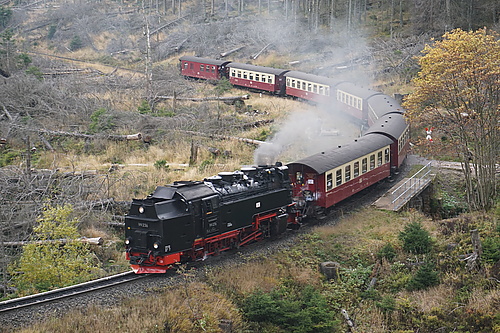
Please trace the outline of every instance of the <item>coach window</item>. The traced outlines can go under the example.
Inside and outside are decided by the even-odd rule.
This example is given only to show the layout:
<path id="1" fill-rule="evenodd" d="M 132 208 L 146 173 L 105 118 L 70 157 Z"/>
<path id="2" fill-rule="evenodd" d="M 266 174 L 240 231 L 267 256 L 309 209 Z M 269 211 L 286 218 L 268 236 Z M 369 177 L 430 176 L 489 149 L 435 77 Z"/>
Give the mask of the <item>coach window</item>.
<path id="1" fill-rule="evenodd" d="M 371 154 L 373 155 L 370 155 L 370 170 L 373 170 L 375 167 L 375 154 Z"/>
<path id="2" fill-rule="evenodd" d="M 359 175 L 359 161 L 358 161 L 354 162 L 353 178 L 354 177 L 358 177 Z"/>
<path id="3" fill-rule="evenodd" d="M 192 70 L 194 68 L 194 64 L 192 63 L 190 63 L 190 69 Z"/>
<path id="4" fill-rule="evenodd" d="M 188 62 L 185 62 L 184 65 L 184 69 L 187 70 L 188 68 Z"/>
<path id="5" fill-rule="evenodd" d="M 349 165 L 345 167 L 345 180 L 346 182 L 350 180 L 351 178 L 351 166 Z"/>
<path id="6" fill-rule="evenodd" d="M 386 148 L 385 151 L 384 156 L 385 154 L 385 163 L 388 163 L 390 160 L 390 152 L 389 148 Z"/>
<path id="7" fill-rule="evenodd" d="M 295 88 L 296 84 L 295 80 L 290 81 L 292 82 L 291 85 L 292 88 Z"/>
<path id="8" fill-rule="evenodd" d="M 212 73 L 215 73 L 215 66 L 212 66 Z"/>
<path id="9" fill-rule="evenodd" d="M 266 80 L 266 75 L 262 75 L 261 82 L 264 82 L 265 84 Z"/>
<path id="10" fill-rule="evenodd" d="M 254 80 L 254 74 L 250 72 L 249 74 L 249 78 L 250 80 Z"/>
<path id="11" fill-rule="evenodd" d="M 317 91 L 317 85 L 313 85 L 313 92 L 316 93 L 317 93 L 318 89 Z"/>
<path id="12" fill-rule="evenodd" d="M 309 83 L 308 82 L 307 91 L 311 92 L 312 90 L 312 85 L 313 84 Z"/>
<path id="13" fill-rule="evenodd" d="M 241 78 L 241 71 L 238 70 L 237 73 L 237 77 L 240 78 Z"/>
<path id="14" fill-rule="evenodd" d="M 268 77 L 268 83 L 274 83 L 272 81 L 272 77 L 270 74 Z"/>
<path id="15" fill-rule="evenodd" d="M 338 186 L 342 184 L 342 170 L 340 169 L 336 171 L 336 186 Z"/>
<path id="16" fill-rule="evenodd" d="M 260 74 L 255 74 L 255 79 L 256 81 L 260 81 Z"/>
<path id="17" fill-rule="evenodd" d="M 362 172 L 363 174 L 367 172 L 367 158 L 363 158 L 362 161 Z"/>
<path id="18" fill-rule="evenodd" d="M 320 95 L 324 95 L 324 87 L 323 86 L 319 86 L 319 93 Z"/>
<path id="19" fill-rule="evenodd" d="M 327 174 L 327 191 L 332 189 L 333 187 L 333 177 L 332 173 L 328 173 L 330 174 Z"/>
<path id="20" fill-rule="evenodd" d="M 203 73 L 204 69 L 204 65 L 200 65 L 200 71 L 202 71 Z"/>
<path id="21" fill-rule="evenodd" d="M 246 79 L 248 78 L 248 72 L 244 71 L 243 72 L 243 78 Z"/>
<path id="22" fill-rule="evenodd" d="M 304 90 L 305 92 L 306 88 L 306 83 L 302 81 L 302 90 Z"/>
<path id="23" fill-rule="evenodd" d="M 379 151 L 377 154 L 377 166 L 381 166 L 382 164 L 382 151 Z"/>

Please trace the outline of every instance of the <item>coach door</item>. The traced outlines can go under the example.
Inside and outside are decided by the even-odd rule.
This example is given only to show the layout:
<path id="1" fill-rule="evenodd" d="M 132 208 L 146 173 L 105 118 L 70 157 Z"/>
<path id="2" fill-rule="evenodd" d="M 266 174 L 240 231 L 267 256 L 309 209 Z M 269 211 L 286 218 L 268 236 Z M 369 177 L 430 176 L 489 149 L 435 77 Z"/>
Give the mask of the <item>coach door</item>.
<path id="1" fill-rule="evenodd" d="M 209 236 L 218 232 L 219 232 L 219 223 L 218 219 L 219 205 L 219 199 L 217 195 L 202 199 L 202 222 L 203 228 L 205 232 L 205 236 Z"/>
<path id="2" fill-rule="evenodd" d="M 305 187 L 304 194 L 306 198 L 306 201 L 311 201 L 316 200 L 317 194 L 317 174 L 315 173 L 305 173 L 304 184 L 305 182 Z"/>

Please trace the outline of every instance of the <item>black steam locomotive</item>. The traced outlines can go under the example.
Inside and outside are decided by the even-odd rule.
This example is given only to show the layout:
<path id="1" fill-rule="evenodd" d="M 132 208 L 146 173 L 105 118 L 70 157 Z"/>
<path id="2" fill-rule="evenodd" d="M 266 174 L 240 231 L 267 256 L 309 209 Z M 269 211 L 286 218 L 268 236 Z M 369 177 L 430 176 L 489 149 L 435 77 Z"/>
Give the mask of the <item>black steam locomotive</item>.
<path id="1" fill-rule="evenodd" d="M 129 212 L 125 219 L 126 229 L 126 255 L 135 273 L 163 273 L 176 263 L 200 260 L 228 249 L 235 248 L 250 242 L 277 235 L 285 231 L 287 227 L 294 228 L 298 226 L 298 215 L 292 202 L 290 181 L 287 167 L 278 163 L 270 166 L 247 167 L 235 172 L 222 172 L 203 181 L 176 182 L 170 185 L 157 187 L 153 194 L 144 199 L 134 199 Z"/>

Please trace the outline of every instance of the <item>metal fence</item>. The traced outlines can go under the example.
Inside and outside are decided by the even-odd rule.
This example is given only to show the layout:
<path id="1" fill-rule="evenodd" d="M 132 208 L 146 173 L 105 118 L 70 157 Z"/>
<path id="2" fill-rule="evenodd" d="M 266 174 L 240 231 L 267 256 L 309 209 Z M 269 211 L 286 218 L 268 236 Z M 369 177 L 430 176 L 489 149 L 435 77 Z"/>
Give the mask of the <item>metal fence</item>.
<path id="1" fill-rule="evenodd" d="M 432 179 L 431 172 L 431 162 L 423 167 L 416 173 L 405 182 L 393 191 L 391 193 L 393 207 L 394 210 L 398 210 L 405 204 L 414 196 L 419 193 L 430 183 Z"/>

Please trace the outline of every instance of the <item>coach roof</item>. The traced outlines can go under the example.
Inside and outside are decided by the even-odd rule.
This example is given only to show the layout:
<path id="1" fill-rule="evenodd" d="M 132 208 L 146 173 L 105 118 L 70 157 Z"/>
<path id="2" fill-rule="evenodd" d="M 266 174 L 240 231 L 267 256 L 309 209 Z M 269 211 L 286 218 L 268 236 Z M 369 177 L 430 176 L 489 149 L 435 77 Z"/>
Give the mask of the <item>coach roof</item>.
<path id="1" fill-rule="evenodd" d="M 384 147 L 391 144 L 393 141 L 386 136 L 378 135 L 370 135 L 370 137 L 363 136 L 348 144 L 318 153 L 289 164 L 288 165 L 291 169 L 300 165 L 309 167 L 320 174 L 338 167 L 346 163 L 357 159 Z"/>
<path id="2" fill-rule="evenodd" d="M 206 64 L 219 66 L 225 64 L 229 63 L 231 61 L 223 60 L 218 60 L 206 58 L 197 57 L 193 56 L 183 56 L 178 59 L 181 61 L 186 61 L 200 63 Z"/>
<path id="3" fill-rule="evenodd" d="M 314 74 L 305 73 L 297 71 L 290 71 L 284 75 L 287 76 L 285 77 L 292 79 L 297 79 L 305 81 L 318 83 L 328 85 L 333 87 L 334 86 L 338 84 L 343 81 L 340 81 L 330 78 L 314 75 Z"/>
<path id="4" fill-rule="evenodd" d="M 408 125 L 405 120 L 403 115 L 397 112 L 393 112 L 385 115 L 380 118 L 366 131 L 364 135 L 376 133 L 387 135 L 394 140 L 398 140 L 405 130 Z"/>
<path id="5" fill-rule="evenodd" d="M 231 63 L 226 66 L 229 68 L 233 68 L 250 71 L 271 74 L 275 75 L 280 76 L 289 71 L 288 70 L 271 68 L 267 67 L 251 65 L 252 64 L 247 64 L 231 62 Z"/>

